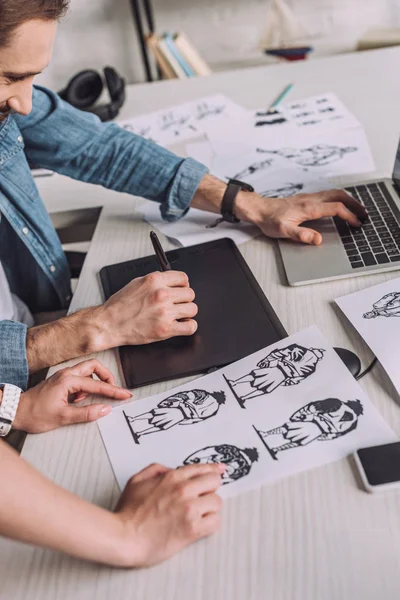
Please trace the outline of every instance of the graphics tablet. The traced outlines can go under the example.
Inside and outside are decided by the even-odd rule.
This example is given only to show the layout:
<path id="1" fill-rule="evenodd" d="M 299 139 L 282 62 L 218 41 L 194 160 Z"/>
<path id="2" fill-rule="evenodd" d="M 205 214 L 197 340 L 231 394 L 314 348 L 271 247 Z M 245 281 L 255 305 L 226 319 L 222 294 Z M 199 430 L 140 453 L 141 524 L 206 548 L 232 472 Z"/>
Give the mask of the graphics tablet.
<path id="1" fill-rule="evenodd" d="M 199 310 L 197 317 L 198 331 L 192 337 L 179 337 L 146 345 L 120 347 L 119 352 L 127 388 L 133 388 L 165 380 L 208 372 L 240 359 L 287 336 L 285 330 L 234 242 L 229 239 L 222 239 L 198 245 L 172 250 L 166 253 L 173 270 L 184 271 L 189 276 L 190 286 L 194 289 Z M 155 255 L 104 267 L 100 272 L 100 278 L 106 299 L 137 277 L 159 270 Z"/>

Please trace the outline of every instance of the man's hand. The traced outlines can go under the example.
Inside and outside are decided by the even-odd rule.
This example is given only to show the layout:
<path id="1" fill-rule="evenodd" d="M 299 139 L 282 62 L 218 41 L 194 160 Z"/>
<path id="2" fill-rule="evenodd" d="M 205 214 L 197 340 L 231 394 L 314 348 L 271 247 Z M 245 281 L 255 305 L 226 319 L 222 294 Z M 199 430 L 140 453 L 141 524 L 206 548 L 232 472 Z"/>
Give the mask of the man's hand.
<path id="1" fill-rule="evenodd" d="M 360 203 L 343 190 L 331 190 L 313 194 L 301 194 L 288 198 L 265 198 L 256 194 L 250 194 L 246 192 L 240 192 L 236 200 L 235 209 L 237 217 L 257 225 L 266 236 L 274 238 L 288 238 L 298 242 L 315 245 L 321 245 L 322 237 L 320 233 L 310 228 L 300 227 L 303 222 L 337 216 L 355 227 L 360 227 L 362 222 L 367 219 L 367 211 Z"/>
<path id="2" fill-rule="evenodd" d="M 117 400 L 128 400 L 132 395 L 129 391 L 115 386 L 114 378 L 110 371 L 95 359 L 82 362 L 73 367 L 62 369 L 51 377 L 33 388 L 22 394 L 14 422 L 13 428 L 31 433 L 40 433 L 54 429 L 64 425 L 94 421 L 108 414 L 111 410 L 110 405 L 95 404 L 79 407 L 74 404 L 86 399 L 89 394 L 99 394 Z M 92 378 L 93 374 L 97 375 L 100 381 Z"/>
<path id="3" fill-rule="evenodd" d="M 333 190 L 310 194 L 301 194 L 288 198 L 266 198 L 256 193 L 239 192 L 235 202 L 235 215 L 242 220 L 257 225 L 266 236 L 274 238 L 289 238 L 296 241 L 308 244 L 319 245 L 322 241 L 321 234 L 312 229 L 299 226 L 304 222 L 329 217 L 337 216 L 346 221 L 352 226 L 359 227 L 367 218 L 367 211 L 360 203 L 343 190 Z M 222 199 L 226 188 L 226 183 L 207 173 L 201 182 L 191 204 L 192 207 L 216 213 L 220 213 Z"/>
<path id="4" fill-rule="evenodd" d="M 167 559 L 194 541 L 212 534 L 218 529 L 220 522 L 219 513 L 222 507 L 222 500 L 216 493 L 221 484 L 221 476 L 225 470 L 225 465 L 219 464 L 187 465 L 175 471 L 159 465 L 154 464 L 146 468 L 130 479 L 116 507 L 116 514 L 120 519 L 124 528 L 126 566 L 140 567 L 153 565 Z"/>
<path id="5" fill-rule="evenodd" d="M 176 336 L 191 336 L 197 329 L 197 324 L 194 318 L 199 310 L 194 302 L 195 293 L 189 286 L 188 276 L 184 272 L 168 271 L 166 272 L 155 272 L 143 277 L 135 279 L 114 295 L 102 306 L 97 309 L 97 322 L 104 332 L 104 339 L 100 345 L 106 348 L 124 345 L 139 345 L 167 339 Z"/>

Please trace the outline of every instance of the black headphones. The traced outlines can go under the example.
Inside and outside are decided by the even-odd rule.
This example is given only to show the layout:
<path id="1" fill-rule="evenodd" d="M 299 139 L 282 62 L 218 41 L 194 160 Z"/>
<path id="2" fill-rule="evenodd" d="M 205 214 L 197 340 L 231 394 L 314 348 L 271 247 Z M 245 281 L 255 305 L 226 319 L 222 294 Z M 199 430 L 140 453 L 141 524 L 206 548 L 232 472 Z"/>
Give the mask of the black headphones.
<path id="1" fill-rule="evenodd" d="M 104 67 L 104 77 L 111 101 L 109 104 L 94 106 L 101 94 L 104 86 L 102 78 L 100 74 L 93 70 L 85 70 L 75 75 L 70 81 L 64 89 L 59 92 L 59 96 L 76 108 L 94 113 L 103 121 L 108 121 L 114 119 L 118 114 L 120 109 L 125 101 L 125 80 L 111 67 Z"/>

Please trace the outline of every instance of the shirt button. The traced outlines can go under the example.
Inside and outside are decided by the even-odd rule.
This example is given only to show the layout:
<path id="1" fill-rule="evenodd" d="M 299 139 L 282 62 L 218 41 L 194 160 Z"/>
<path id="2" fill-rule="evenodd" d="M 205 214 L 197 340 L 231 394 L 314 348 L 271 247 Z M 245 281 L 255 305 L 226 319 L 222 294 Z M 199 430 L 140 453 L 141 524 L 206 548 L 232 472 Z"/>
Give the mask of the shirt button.
<path id="1" fill-rule="evenodd" d="M 24 235 L 28 235 L 29 231 L 30 230 L 26 227 L 25 226 L 22 230 L 22 231 Z"/>
<path id="2" fill-rule="evenodd" d="M 56 270 L 56 267 L 53 265 L 50 266 L 50 270 L 53 274 Z"/>
<path id="3" fill-rule="evenodd" d="M 20 134 L 17 139 L 18 142 L 21 143 L 23 142 L 23 138 Z"/>

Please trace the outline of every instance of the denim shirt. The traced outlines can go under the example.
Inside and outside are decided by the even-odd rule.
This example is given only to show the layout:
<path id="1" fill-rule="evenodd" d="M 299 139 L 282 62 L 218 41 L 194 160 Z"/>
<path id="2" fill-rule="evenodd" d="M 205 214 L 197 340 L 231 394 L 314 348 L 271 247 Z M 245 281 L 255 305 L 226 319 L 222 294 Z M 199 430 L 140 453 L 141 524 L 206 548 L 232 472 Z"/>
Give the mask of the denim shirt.
<path id="1" fill-rule="evenodd" d="M 30 171 L 30 164 L 55 171 L 75 179 L 101 185 L 107 188 L 143 197 L 160 203 L 161 214 L 165 220 L 174 221 L 186 213 L 201 180 L 207 172 L 207 167 L 190 158 L 183 159 L 155 144 L 120 128 L 112 123 L 104 124 L 94 115 L 75 109 L 45 88 L 35 86 L 33 93 L 33 109 L 28 116 L 10 115 L 0 126 L 0 257 L 12 292 L 21 298 L 32 312 L 55 310 L 67 307 L 71 298 L 69 270 L 63 250 Z M 12 383 L 26 390 L 28 379 L 28 366 L 26 352 L 26 325 L 11 321 L 0 321 L 0 382 Z"/>

